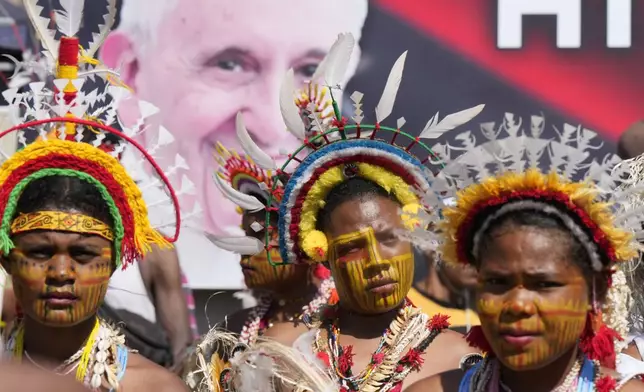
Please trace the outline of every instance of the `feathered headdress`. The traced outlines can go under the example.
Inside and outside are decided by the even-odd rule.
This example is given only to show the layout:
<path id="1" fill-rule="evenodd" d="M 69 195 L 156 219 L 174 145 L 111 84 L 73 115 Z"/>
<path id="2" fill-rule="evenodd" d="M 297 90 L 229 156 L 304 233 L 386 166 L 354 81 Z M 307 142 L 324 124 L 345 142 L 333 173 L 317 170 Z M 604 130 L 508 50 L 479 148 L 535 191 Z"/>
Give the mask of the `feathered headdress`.
<path id="1" fill-rule="evenodd" d="M 412 239 L 417 244 L 442 244 L 442 259 L 454 263 L 476 263 L 481 236 L 493 221 L 506 214 L 518 211 L 539 211 L 557 218 L 585 248 L 593 270 L 604 275 L 610 288 L 603 311 L 595 308 L 589 314 L 592 318 L 581 339 L 582 350 L 592 359 L 603 360 L 607 366 L 614 366 L 615 355 L 624 345 L 620 337 L 628 332 L 626 319 L 630 298 L 623 272 L 616 268 L 618 264 L 636 258 L 641 248 L 638 240 L 644 237 L 641 214 L 642 205 L 634 209 L 631 196 L 642 186 L 628 186 L 630 164 L 611 154 L 601 158 L 593 157 L 591 152 L 600 148 L 594 141 L 596 133 L 583 127 L 565 124 L 561 130 L 554 127 L 557 137 L 552 139 L 543 138 L 545 123 L 543 116 L 532 116 L 528 124 L 524 124 L 520 118 L 508 113 L 498 128 L 494 122 L 481 124 L 482 138 L 478 139 L 468 131 L 455 136 L 456 143 L 438 144 L 431 146 L 441 158 L 434 163 L 444 165 L 439 173 L 431 178 L 433 192 L 427 193 L 423 200 L 429 211 L 424 217 L 425 223 L 438 221 L 440 214 L 444 218 L 434 231 L 416 230 Z M 445 205 L 444 198 L 453 200 L 452 205 Z"/>
<path id="2" fill-rule="evenodd" d="M 317 218 L 326 196 L 331 189 L 351 177 L 358 176 L 373 181 L 394 195 L 407 211 L 418 209 L 418 200 L 413 190 L 424 192 L 431 190 L 424 170 L 434 154 L 420 139 L 400 130 L 405 122 L 404 118 L 398 119 L 396 128 L 381 125 L 391 114 L 401 80 L 406 56 L 406 52 L 396 61 L 390 73 L 380 100 L 376 108 L 376 124 L 363 124 L 362 99 L 364 95 L 356 91 L 350 97 L 355 107 L 352 125 L 340 113 L 340 108 L 332 93 L 340 89 L 355 43 L 352 34 L 341 34 L 311 79 L 311 85 L 319 84 L 327 87 L 334 116 L 330 121 L 315 105 L 308 104 L 304 122 L 300 106 L 294 103 L 295 83 L 293 70 L 289 71 L 282 85 L 280 96 L 281 113 L 288 130 L 304 142 L 300 148 L 288 155 L 288 159 L 280 167 L 252 141 L 244 127 L 237 126 L 238 136 L 247 155 L 261 167 L 277 173 L 273 189 L 284 186 L 284 192 L 278 209 L 272 207 L 272 197 L 267 204 L 267 218 L 270 211 L 279 211 L 278 225 L 281 257 L 286 264 L 311 260 L 319 262 L 326 260 L 328 247 L 325 235 L 317 229 Z M 422 134 L 437 136 L 444 131 L 466 123 L 483 109 L 481 105 L 446 117 L 439 123 L 437 114 L 427 125 Z M 264 243 L 251 237 L 221 239 L 226 243 L 226 249 L 241 253 L 257 253 L 270 248 L 270 234 L 268 229 Z M 410 148 L 417 146 L 429 156 L 421 161 L 410 153 Z"/>
<path id="3" fill-rule="evenodd" d="M 139 102 L 140 116 L 132 127 L 119 122 L 117 111 L 120 102 L 129 95 L 129 90 L 118 78 L 118 73 L 108 69 L 93 57 L 112 27 L 116 13 L 115 0 L 107 0 L 108 11 L 101 26 L 85 50 L 75 36 L 79 31 L 83 13 L 84 0 L 60 0 L 61 9 L 54 12 L 57 31 L 49 30 L 49 20 L 41 16 L 42 9 L 37 0 L 24 0 L 25 9 L 45 49 L 44 53 L 56 67 L 49 70 L 54 76 L 53 87 L 42 81 L 30 83 L 27 91 L 20 92 L 15 88 L 4 91 L 3 96 L 12 107 L 13 123 L 17 125 L 0 133 L 1 138 L 16 132 L 20 151 L 10 156 L 1 151 L 4 161 L 0 169 L 0 249 L 5 255 L 13 246 L 10 237 L 11 222 L 16 212 L 16 203 L 26 185 L 35 179 L 54 175 L 73 176 L 88 182 L 97 187 L 109 207 L 114 223 L 114 241 L 117 251 L 116 262 L 124 266 L 148 252 L 153 244 L 167 247 L 178 238 L 181 221 L 178 198 L 182 194 L 192 192 L 193 186 L 184 174 L 180 191 L 175 193 L 169 178 L 178 176 L 178 170 L 188 168 L 183 159 L 178 155 L 173 166 L 161 169 L 153 157 L 174 140 L 172 136 L 165 128 L 151 129 L 145 121 L 159 110 L 147 102 Z M 127 145 L 132 155 L 132 169 L 144 174 L 136 183 L 119 160 Z M 143 131 L 149 134 L 156 131 L 156 144 L 147 151 L 133 139 Z M 141 192 L 158 186 L 164 195 L 146 205 Z M 148 217 L 151 208 L 155 216 L 165 216 L 153 227 Z M 174 226 L 174 233 L 165 239 L 158 230 Z"/>

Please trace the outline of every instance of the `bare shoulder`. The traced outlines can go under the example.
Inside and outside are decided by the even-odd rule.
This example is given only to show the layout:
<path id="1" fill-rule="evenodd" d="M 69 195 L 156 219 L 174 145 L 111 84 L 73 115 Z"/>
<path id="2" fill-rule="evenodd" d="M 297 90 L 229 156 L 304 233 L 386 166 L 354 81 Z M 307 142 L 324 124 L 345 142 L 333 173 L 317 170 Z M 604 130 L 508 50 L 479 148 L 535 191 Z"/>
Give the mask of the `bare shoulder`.
<path id="1" fill-rule="evenodd" d="M 184 392 L 188 391 L 187 387 L 178 376 L 166 369 L 152 362 L 138 354 L 131 353 L 128 359 L 128 363 L 126 372 L 122 381 L 123 390 L 128 391 L 173 392 Z"/>
<path id="2" fill-rule="evenodd" d="M 444 361 L 448 361 L 454 366 L 451 368 L 457 368 L 463 356 L 474 353 L 479 353 L 479 350 L 470 346 L 462 334 L 451 330 L 444 330 L 436 337 L 433 343 L 429 346 L 428 351 L 431 350 L 432 353 L 439 353 L 443 360 Z"/>
<path id="3" fill-rule="evenodd" d="M 632 380 L 628 382 L 620 389 L 620 391 L 627 392 L 644 392 L 644 383 L 638 380 Z"/>
<path id="4" fill-rule="evenodd" d="M 405 392 L 423 392 L 427 391 L 446 392 L 457 392 L 462 378 L 464 374 L 461 370 L 453 370 L 447 372 L 435 375 L 421 380 L 411 385 L 409 388 L 405 389 Z"/>
<path id="5" fill-rule="evenodd" d="M 408 377 L 412 382 L 456 369 L 460 371 L 459 366 L 462 358 L 468 354 L 477 353 L 477 350 L 469 346 L 461 334 L 450 330 L 443 330 L 426 349 L 425 361 L 419 373 L 414 373 Z"/>

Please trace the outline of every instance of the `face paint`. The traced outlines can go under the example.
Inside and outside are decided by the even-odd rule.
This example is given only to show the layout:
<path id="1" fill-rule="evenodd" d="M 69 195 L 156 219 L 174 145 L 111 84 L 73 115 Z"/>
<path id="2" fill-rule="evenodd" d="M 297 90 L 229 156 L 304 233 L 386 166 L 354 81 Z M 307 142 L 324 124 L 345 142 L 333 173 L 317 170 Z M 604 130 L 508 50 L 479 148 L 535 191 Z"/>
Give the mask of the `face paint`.
<path id="1" fill-rule="evenodd" d="M 111 247 L 105 247 L 98 251 L 88 252 L 75 258 L 71 256 L 69 250 L 62 246 L 57 248 L 55 243 L 47 246 L 47 248 L 56 249 L 52 256 L 48 250 L 31 252 L 17 248 L 10 253 L 10 266 L 16 297 L 26 315 L 43 324 L 55 326 L 71 326 L 83 321 L 94 315 L 105 297 L 112 270 Z M 74 236 L 74 234 L 57 233 L 56 236 Z M 101 239 L 98 241 L 108 243 L 108 240 Z"/>
<path id="2" fill-rule="evenodd" d="M 542 367 L 572 348 L 576 344 L 584 329 L 589 308 L 589 301 L 562 300 L 548 301 L 537 299 L 533 301 L 511 300 L 507 301 L 483 300 L 478 301 L 478 308 L 483 330 L 491 345 L 495 354 L 506 367 L 515 370 L 528 370 Z"/>
<path id="3" fill-rule="evenodd" d="M 296 279 L 301 281 L 296 284 L 304 284 L 301 280 L 302 275 L 300 270 L 309 268 L 304 265 L 286 265 L 286 264 L 274 266 L 269 263 L 267 256 L 267 252 L 263 252 L 257 255 L 241 258 L 241 266 L 247 288 L 275 291 L 289 282 L 294 282 Z M 271 249 L 269 252 L 273 263 L 281 263 L 282 260 L 278 249 Z"/>
<path id="4" fill-rule="evenodd" d="M 342 306 L 363 314 L 377 314 L 386 312 L 395 308 L 401 304 L 411 287 L 413 279 L 414 267 L 413 258 L 410 245 L 399 247 L 400 252 L 387 258 L 382 258 L 380 250 L 381 246 L 372 226 L 359 231 L 339 236 L 330 241 L 331 254 L 329 260 L 331 269 Z M 393 241 L 402 241 L 396 237 Z"/>

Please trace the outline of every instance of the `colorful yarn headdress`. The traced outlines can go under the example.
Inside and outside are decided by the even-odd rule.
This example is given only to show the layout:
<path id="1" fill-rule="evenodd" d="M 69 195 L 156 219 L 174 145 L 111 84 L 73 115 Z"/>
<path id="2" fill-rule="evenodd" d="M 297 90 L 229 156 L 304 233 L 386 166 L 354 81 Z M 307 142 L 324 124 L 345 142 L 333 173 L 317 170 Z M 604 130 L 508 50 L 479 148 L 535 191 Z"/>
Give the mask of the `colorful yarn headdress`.
<path id="1" fill-rule="evenodd" d="M 76 35 L 80 29 L 85 1 L 60 0 L 61 9 L 54 11 L 56 31 L 49 29 L 50 20 L 40 16 L 42 9 L 37 0 L 24 0 L 25 9 L 44 48 L 43 55 L 50 59 L 48 73 L 54 77 L 52 86 L 45 81 L 31 82 L 23 92 L 14 87 L 3 92 L 3 96 L 12 108 L 13 123 L 17 125 L 0 133 L 0 139 L 16 132 L 19 151 L 10 156 L 2 151 L 4 161 L 0 169 L 0 251 L 6 255 L 13 247 L 11 239 L 12 227 L 23 225 L 29 220 L 29 216 L 21 216 L 14 220 L 17 201 L 25 188 L 31 181 L 48 176 L 66 176 L 75 177 L 95 185 L 104 200 L 96 200 L 108 205 L 114 225 L 113 234 L 117 265 L 125 267 L 151 250 L 153 244 L 168 248 L 178 238 L 181 222 L 178 198 L 181 194 L 191 193 L 194 187 L 180 171 L 188 169 L 184 159 L 177 155 L 173 166 L 162 168 L 154 160 L 174 139 L 164 127 L 154 128 L 145 121 L 159 110 L 147 102 L 139 102 L 139 117 L 133 125 L 122 124 L 117 114 L 118 105 L 130 94 L 129 88 L 120 81 L 117 72 L 108 69 L 93 57 L 112 27 L 116 13 L 115 0 L 109 0 L 104 21 L 85 50 Z M 134 139 L 144 131 L 150 140 L 156 136 L 156 143 L 147 151 Z M 142 191 L 149 191 L 155 188 L 161 189 L 155 199 L 146 205 Z M 174 192 L 170 178 L 178 178 L 182 181 L 180 191 Z M 122 156 L 129 157 L 131 171 L 127 171 L 119 160 Z M 72 223 L 61 218 L 61 224 L 56 227 L 62 230 Z M 167 238 L 160 234 L 169 228 L 172 232 Z M 149 216 L 162 217 L 152 224 Z M 30 64 L 18 64 L 21 69 L 29 69 Z M 130 173 L 137 173 L 136 184 Z M 50 223 L 42 228 L 53 229 Z M 92 224 L 87 220 L 78 223 Z"/>
<path id="2" fill-rule="evenodd" d="M 630 297 L 623 273 L 617 266 L 637 257 L 641 249 L 638 239 L 643 237 L 641 213 L 642 205 L 634 214 L 630 196 L 637 191 L 636 187 L 624 186 L 624 180 L 628 177 L 630 165 L 611 153 L 604 157 L 595 157 L 593 152 L 602 146 L 595 142 L 596 133 L 583 127 L 564 124 L 562 130 L 553 127 L 558 137 L 550 139 L 544 138 L 545 121 L 542 116 L 532 116 L 527 124 L 509 112 L 498 127 L 494 122 L 481 124 L 482 137 L 477 137 L 468 131 L 449 139 L 457 142 L 432 145 L 439 156 L 443 169 L 431 178 L 433 191 L 426 194 L 423 201 L 429 208 L 420 221 L 435 222 L 440 213 L 445 219 L 432 231 L 418 230 L 413 233 L 413 242 L 422 245 L 440 244 L 443 261 L 454 263 L 476 263 L 481 235 L 493 221 L 506 214 L 518 211 L 538 211 L 557 218 L 585 248 L 593 270 L 604 275 L 610 288 L 603 309 L 595 309 L 589 314 L 595 327 L 589 325 L 581 339 L 582 350 L 592 359 L 600 360 L 614 367 L 615 355 L 625 345 L 621 339 L 628 332 L 626 316 L 628 312 Z M 445 198 L 453 200 L 451 205 L 444 205 Z M 614 342 L 617 347 L 607 347 L 607 342 Z M 444 198 L 437 198 L 435 193 L 440 193 Z"/>
<path id="3" fill-rule="evenodd" d="M 430 192 L 430 186 L 426 173 L 429 162 L 436 157 L 422 140 L 401 130 L 405 122 L 404 118 L 398 119 L 396 128 L 381 125 L 392 112 L 402 75 L 407 52 L 401 55 L 393 66 L 376 109 L 376 123 L 368 124 L 363 122 L 362 93 L 355 92 L 349 97 L 355 107 L 352 124 L 341 115 L 338 103 L 334 98 L 333 92 L 342 89 L 341 82 L 344 78 L 355 42 L 351 34 L 341 34 L 310 80 L 313 91 L 318 84 L 326 88 L 331 99 L 332 117 L 325 115 L 324 106 L 309 102 L 303 112 L 303 104 L 294 104 L 295 86 L 294 71 L 290 70 L 284 80 L 280 93 L 281 113 L 288 130 L 303 142 L 301 147 L 287 156 L 286 162 L 279 166 L 253 142 L 239 117 L 237 130 L 239 140 L 247 155 L 262 168 L 275 171 L 274 189 L 284 186 L 284 191 L 278 208 L 273 207 L 273 195 L 266 204 L 267 216 L 272 211 L 277 211 L 279 216 L 278 226 L 281 257 L 284 263 L 321 262 L 327 259 L 328 244 L 325 235 L 317 229 L 317 219 L 327 194 L 340 183 L 357 176 L 373 181 L 396 197 L 405 211 L 415 211 L 420 207 L 417 192 Z M 469 121 L 483 109 L 483 104 L 448 116 L 439 122 L 437 114 L 427 125 L 420 135 L 433 135 L 440 129 L 452 129 Z M 225 249 L 244 254 L 255 254 L 270 248 L 270 230 L 266 230 L 266 238 L 263 242 L 250 237 L 220 238 Z M 412 148 L 420 149 L 428 157 L 420 160 L 410 152 Z M 260 207 L 255 203 L 252 207 Z"/>

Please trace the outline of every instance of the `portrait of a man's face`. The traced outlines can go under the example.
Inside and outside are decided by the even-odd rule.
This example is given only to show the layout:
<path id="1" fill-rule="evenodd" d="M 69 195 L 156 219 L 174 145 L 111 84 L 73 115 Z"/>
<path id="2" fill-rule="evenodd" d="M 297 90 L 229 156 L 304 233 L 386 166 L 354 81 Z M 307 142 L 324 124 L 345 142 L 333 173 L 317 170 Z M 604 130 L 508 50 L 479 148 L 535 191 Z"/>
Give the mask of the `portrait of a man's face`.
<path id="1" fill-rule="evenodd" d="M 367 11 L 367 0 L 329 0 L 322 2 L 287 0 L 266 1 L 246 0 L 124 0 L 119 28 L 109 36 L 103 47 L 101 56 L 106 65 L 119 69 L 124 82 L 134 90 L 136 97 L 150 102 L 160 108 L 160 121 L 176 137 L 175 152 L 185 158 L 190 168 L 189 174 L 197 189 L 197 200 L 204 210 L 204 225 L 213 234 L 222 234 L 238 228 L 241 219 L 232 203 L 221 195 L 211 179 L 217 167 L 213 154 L 216 143 L 220 142 L 226 147 L 241 151 L 235 132 L 235 115 L 241 111 L 251 136 L 261 148 L 279 161 L 285 160 L 282 154 L 294 151 L 301 143 L 287 131 L 281 117 L 278 98 L 281 83 L 287 71 L 292 67 L 297 81 L 302 84 L 311 77 L 339 33 L 350 32 L 359 40 Z M 359 57 L 359 50 L 355 50 L 350 74 L 354 73 Z"/>

